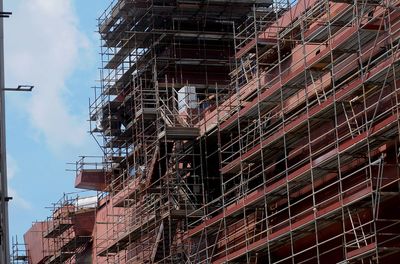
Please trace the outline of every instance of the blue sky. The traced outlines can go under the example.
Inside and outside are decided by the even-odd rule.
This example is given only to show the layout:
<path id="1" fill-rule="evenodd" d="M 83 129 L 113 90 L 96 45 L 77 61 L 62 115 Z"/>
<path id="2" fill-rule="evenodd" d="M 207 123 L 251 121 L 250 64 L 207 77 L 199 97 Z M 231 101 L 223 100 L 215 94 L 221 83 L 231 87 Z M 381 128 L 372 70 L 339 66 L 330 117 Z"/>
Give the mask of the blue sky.
<path id="1" fill-rule="evenodd" d="M 22 241 L 22 235 L 31 225 L 33 221 L 46 219 L 50 212 L 48 207 L 65 193 L 74 191 L 74 173 L 66 171 L 68 162 L 75 162 L 79 155 L 95 155 L 99 153 L 98 147 L 88 132 L 88 98 L 92 96 L 92 88 L 98 79 L 99 54 L 99 35 L 95 33 L 97 18 L 112 0 L 4 0 L 5 11 L 10 11 L 14 14 L 5 21 L 6 87 L 15 87 L 19 84 L 31 84 L 36 86 L 32 93 L 18 93 L 8 92 L 6 99 L 7 127 L 7 150 L 9 182 L 9 195 L 14 198 L 10 203 L 10 235 L 17 235 Z"/>

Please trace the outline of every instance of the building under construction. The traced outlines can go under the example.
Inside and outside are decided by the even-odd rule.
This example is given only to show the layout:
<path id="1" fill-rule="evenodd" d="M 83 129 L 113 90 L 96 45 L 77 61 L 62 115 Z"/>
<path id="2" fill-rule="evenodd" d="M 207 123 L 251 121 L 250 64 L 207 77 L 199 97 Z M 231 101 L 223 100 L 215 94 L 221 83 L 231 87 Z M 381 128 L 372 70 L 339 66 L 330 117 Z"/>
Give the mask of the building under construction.
<path id="1" fill-rule="evenodd" d="M 113 2 L 99 19 L 98 29 L 101 36 L 101 82 L 90 105 L 90 130 L 104 153 L 103 157 L 82 157 L 76 164 L 76 188 L 98 191 L 97 196 L 90 198 L 64 196 L 54 207 L 48 220 L 34 224 L 24 237 L 27 252 L 23 261 L 31 264 L 48 263 L 292 263 L 369 263 L 398 263 L 400 250 L 400 0 L 214 0 L 120 0 Z"/>

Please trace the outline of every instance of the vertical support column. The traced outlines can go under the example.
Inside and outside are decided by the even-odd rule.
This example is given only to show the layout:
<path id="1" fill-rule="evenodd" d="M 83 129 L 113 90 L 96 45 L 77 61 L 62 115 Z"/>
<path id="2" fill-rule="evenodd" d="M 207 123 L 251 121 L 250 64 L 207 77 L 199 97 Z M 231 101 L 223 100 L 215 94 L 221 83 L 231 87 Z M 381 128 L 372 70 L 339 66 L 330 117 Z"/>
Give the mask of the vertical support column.
<path id="1" fill-rule="evenodd" d="M 5 81 L 4 74 L 5 76 L 4 65 L 4 35 L 3 18 L 0 18 L 0 208 L 1 206 L 0 213 L 0 244 L 0 263 L 9 263 L 9 251 L 8 218 L 8 207 L 7 203 L 8 199 L 7 182 L 6 153 L 5 120 L 5 95 L 4 91 L 5 85 Z M 3 11 L 3 0 L 0 0 L 0 13 L 4 12 Z"/>

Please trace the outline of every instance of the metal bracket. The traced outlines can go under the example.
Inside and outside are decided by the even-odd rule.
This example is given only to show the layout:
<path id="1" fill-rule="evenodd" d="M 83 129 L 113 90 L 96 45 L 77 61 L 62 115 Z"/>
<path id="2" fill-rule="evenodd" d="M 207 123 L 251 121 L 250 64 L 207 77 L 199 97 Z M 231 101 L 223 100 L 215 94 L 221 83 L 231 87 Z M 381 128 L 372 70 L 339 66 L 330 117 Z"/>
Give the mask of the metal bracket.
<path id="1" fill-rule="evenodd" d="M 18 85 L 18 87 L 14 88 L 6 88 L 2 89 L 5 91 L 9 91 L 26 92 L 31 92 L 33 90 L 34 86 L 32 85 Z"/>
<path id="2" fill-rule="evenodd" d="M 0 12 L 0 18 L 9 18 L 12 14 L 12 12 Z"/>

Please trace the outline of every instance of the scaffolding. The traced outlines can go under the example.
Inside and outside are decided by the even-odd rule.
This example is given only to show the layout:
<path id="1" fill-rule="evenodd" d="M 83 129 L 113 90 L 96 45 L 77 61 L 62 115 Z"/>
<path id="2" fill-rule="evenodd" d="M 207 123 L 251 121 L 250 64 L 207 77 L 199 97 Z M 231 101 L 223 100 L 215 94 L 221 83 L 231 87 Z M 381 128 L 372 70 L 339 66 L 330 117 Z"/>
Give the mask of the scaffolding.
<path id="1" fill-rule="evenodd" d="M 11 258 L 10 263 L 13 264 L 28 264 L 28 255 L 26 249 L 26 244 L 20 243 L 17 236 L 13 237 L 12 238 Z"/>
<path id="2" fill-rule="evenodd" d="M 92 234 L 95 218 L 95 208 L 97 205 L 97 196 L 81 196 L 82 192 L 79 193 L 74 193 L 64 194 L 62 198 L 51 206 L 51 210 L 52 214 L 45 221 L 34 223 L 32 227 L 24 236 L 25 246 L 27 253 L 24 260 L 28 263 L 41 263 L 46 264 L 69 263 L 92 263 Z"/>
<path id="3" fill-rule="evenodd" d="M 101 45 L 100 85 L 94 89 L 94 98 L 90 103 L 90 130 L 105 155 L 101 157 L 82 157 L 76 164 L 76 187 L 98 191 L 91 247 L 85 243 L 85 249 L 91 248 L 93 263 L 341 263 L 396 263 L 400 253 L 400 159 L 400 77 L 400 2 L 395 0 L 304 0 L 300 1 L 268 0 L 210 0 L 206 1 L 188 0 L 167 1 L 159 0 L 114 0 L 98 20 Z M 60 227 L 54 216 L 48 222 Z M 65 203 L 56 207 L 68 209 Z"/>
<path id="4" fill-rule="evenodd" d="M 97 258 L 96 263 L 185 263 L 189 258 L 184 235 L 188 224 L 203 217 L 204 213 L 199 211 L 206 195 L 204 179 L 205 169 L 205 142 L 199 140 L 201 132 L 198 124 L 204 115 L 215 105 L 215 101 L 232 93 L 230 87 L 229 73 L 233 68 L 235 22 L 242 23 L 254 7 L 268 8 L 270 2 L 236 1 L 232 2 L 221 0 L 209 2 L 197 1 L 140 1 L 122 0 L 113 2 L 99 20 L 99 29 L 102 39 L 102 49 L 101 86 L 95 89 L 95 99 L 90 103 L 91 131 L 102 147 L 108 167 L 105 171 L 112 172 L 103 205 L 98 207 L 98 219 L 96 223 L 95 245 Z"/>
<path id="5" fill-rule="evenodd" d="M 188 236 L 193 240 L 190 263 L 394 263 L 399 251 L 400 219 L 398 213 L 391 211 L 399 198 L 399 89 L 399 1 L 312 1 L 274 2 L 273 12 L 260 18 L 254 14 L 252 22 L 240 26 L 236 36 L 236 69 L 231 73 L 232 83 L 237 87 L 236 98 L 216 110 L 220 150 L 221 196 L 203 207 L 216 208 L 189 227 Z"/>
<path id="6" fill-rule="evenodd" d="M 77 193 L 64 194 L 62 198 L 56 203 L 52 207 L 53 214 L 47 221 L 48 228 L 43 237 L 47 239 L 48 246 L 46 247 L 53 252 L 47 255 L 51 255 L 50 259 L 45 263 L 90 263 L 91 255 L 92 231 L 95 220 L 95 210 L 98 201 L 96 196 L 82 196 L 85 194 L 81 192 Z"/>
<path id="7" fill-rule="evenodd" d="M 399 120 L 398 90 L 399 2 L 393 1 L 249 1 L 126 1 L 113 2 L 99 20 L 99 30 L 102 37 L 102 55 L 101 86 L 91 107 L 92 121 L 99 124 L 92 131 L 102 136 L 105 156 L 113 172 L 108 201 L 104 206 L 106 219 L 96 240 L 98 263 L 227 263 L 337 263 L 386 260 L 397 254 L 399 248 L 400 222 L 397 213 L 388 214 L 387 210 L 398 198 L 398 148 Z"/>

